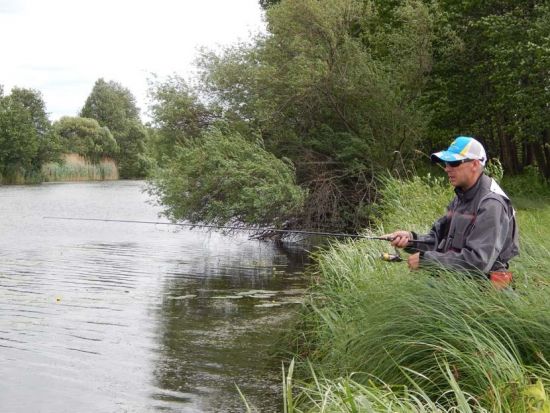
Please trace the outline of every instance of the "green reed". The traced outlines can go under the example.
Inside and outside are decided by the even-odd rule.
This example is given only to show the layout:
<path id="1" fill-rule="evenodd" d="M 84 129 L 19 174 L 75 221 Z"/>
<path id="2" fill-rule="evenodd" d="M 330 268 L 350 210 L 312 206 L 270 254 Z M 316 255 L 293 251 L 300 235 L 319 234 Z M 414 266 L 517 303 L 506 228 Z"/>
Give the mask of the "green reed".
<path id="1" fill-rule="evenodd" d="M 550 402 L 547 395 L 550 388 L 550 291 L 550 243 L 543 233 L 550 224 L 550 206 L 543 202 L 536 208 L 518 210 L 521 238 L 521 256 L 512 262 L 515 278 L 515 290 L 497 291 L 486 280 L 466 278 L 463 274 L 439 270 L 410 272 L 404 263 L 387 263 L 377 258 L 389 245 L 367 241 L 337 243 L 317 255 L 317 264 L 313 279 L 317 281 L 305 310 L 295 352 L 300 355 L 292 387 L 285 390 L 287 411 L 435 412 L 461 411 L 484 412 L 550 412 Z M 387 178 L 377 230 L 384 232 L 399 228 L 425 231 L 437 216 L 441 214 L 453 194 L 444 182 L 429 178 L 398 181 Z"/>
<path id="2" fill-rule="evenodd" d="M 80 157 L 74 156 L 67 156 L 63 162 L 57 163 L 48 163 L 43 165 L 41 173 L 45 182 L 72 181 L 111 180 L 118 179 L 118 170 L 116 164 L 111 160 L 103 160 L 97 163 L 91 163 Z"/>

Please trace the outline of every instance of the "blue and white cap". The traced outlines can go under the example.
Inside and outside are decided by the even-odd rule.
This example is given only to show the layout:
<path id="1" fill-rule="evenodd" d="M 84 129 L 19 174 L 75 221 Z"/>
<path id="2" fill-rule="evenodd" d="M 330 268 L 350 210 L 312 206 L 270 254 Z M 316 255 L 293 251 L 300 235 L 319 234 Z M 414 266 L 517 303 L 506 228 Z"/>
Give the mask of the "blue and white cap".
<path id="1" fill-rule="evenodd" d="M 432 161 L 437 162 L 449 162 L 467 159 L 475 159 L 480 160 L 481 164 L 485 165 L 487 158 L 485 150 L 481 143 L 472 137 L 458 136 L 451 144 L 447 150 L 434 153 L 431 156 Z"/>

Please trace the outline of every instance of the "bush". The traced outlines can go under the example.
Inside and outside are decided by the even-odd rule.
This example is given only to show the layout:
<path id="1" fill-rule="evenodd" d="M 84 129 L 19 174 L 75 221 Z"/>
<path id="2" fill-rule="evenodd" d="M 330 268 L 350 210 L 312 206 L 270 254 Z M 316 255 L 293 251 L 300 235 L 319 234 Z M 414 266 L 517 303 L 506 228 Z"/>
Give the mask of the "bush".
<path id="1" fill-rule="evenodd" d="M 305 193 L 295 182 L 294 170 L 291 164 L 277 158 L 263 149 L 259 143 L 249 142 L 237 133 L 224 133 L 216 128 L 184 147 L 179 147 L 176 154 L 163 169 L 158 170 L 150 186 L 150 192 L 158 198 L 161 204 L 165 206 L 164 214 L 171 220 L 187 220 L 193 223 L 207 223 L 219 225 L 234 223 L 250 225 L 281 224 L 303 205 Z"/>

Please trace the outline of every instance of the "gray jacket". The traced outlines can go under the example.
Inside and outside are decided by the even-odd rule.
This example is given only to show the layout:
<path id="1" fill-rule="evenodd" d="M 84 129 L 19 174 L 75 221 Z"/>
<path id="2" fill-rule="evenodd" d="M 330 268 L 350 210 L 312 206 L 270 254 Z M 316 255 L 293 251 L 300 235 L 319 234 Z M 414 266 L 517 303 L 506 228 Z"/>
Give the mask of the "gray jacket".
<path id="1" fill-rule="evenodd" d="M 414 239 L 428 241 L 427 244 L 415 244 L 405 249 L 409 252 L 420 251 L 420 267 L 437 264 L 450 269 L 468 270 L 485 273 L 508 268 L 508 260 L 519 254 L 518 231 L 514 210 L 508 197 L 493 179 L 483 174 L 474 186 L 465 192 L 459 189 L 455 189 L 456 196 L 447 208 L 447 214 L 435 222 L 430 232 L 425 235 L 412 234 Z"/>

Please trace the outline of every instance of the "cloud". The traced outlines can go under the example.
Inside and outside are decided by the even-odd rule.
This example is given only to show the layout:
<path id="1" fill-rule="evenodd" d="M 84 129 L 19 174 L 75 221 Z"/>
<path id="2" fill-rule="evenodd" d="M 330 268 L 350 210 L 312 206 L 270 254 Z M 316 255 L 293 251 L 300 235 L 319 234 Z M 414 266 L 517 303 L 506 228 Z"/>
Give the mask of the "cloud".
<path id="1" fill-rule="evenodd" d="M 161 77 L 174 73 L 187 76 L 191 73 L 199 45 L 213 48 L 221 44 L 229 44 L 248 37 L 249 33 L 263 30 L 262 14 L 257 0 L 212 0 L 190 1 L 158 0 L 151 1 L 111 0 L 41 0 L 9 1 L 1 0 L 0 9 L 18 11 L 10 14 L 0 14 L 0 37 L 4 39 L 0 72 L 0 84 L 4 84 L 7 92 L 13 85 L 41 90 L 54 120 L 63 115 L 75 116 L 82 106 L 94 83 L 100 77 L 118 82 L 132 91 L 140 106 L 144 109 L 148 73 L 156 73 Z"/>
<path id="2" fill-rule="evenodd" d="M 19 0 L 0 0 L 0 14 L 13 14 L 22 12 L 25 8 L 23 3 Z"/>

